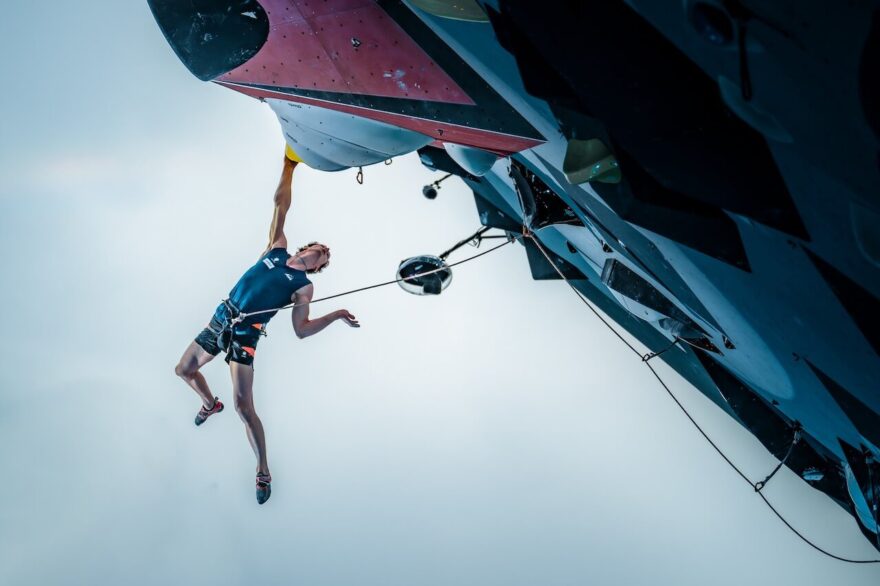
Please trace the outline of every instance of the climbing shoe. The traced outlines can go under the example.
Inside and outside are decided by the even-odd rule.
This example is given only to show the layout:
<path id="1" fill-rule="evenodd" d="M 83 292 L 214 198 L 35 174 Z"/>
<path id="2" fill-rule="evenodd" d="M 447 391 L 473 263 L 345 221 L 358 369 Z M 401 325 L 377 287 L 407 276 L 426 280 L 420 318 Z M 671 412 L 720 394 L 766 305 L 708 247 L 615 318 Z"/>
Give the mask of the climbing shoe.
<path id="1" fill-rule="evenodd" d="M 224 407 L 223 403 L 215 396 L 213 408 L 207 410 L 203 405 L 195 417 L 195 425 L 199 426 L 205 422 L 211 415 L 223 411 Z"/>
<path id="2" fill-rule="evenodd" d="M 269 475 L 258 474 L 256 477 L 256 497 L 258 504 L 262 505 L 268 500 L 271 494 L 271 476 Z"/>

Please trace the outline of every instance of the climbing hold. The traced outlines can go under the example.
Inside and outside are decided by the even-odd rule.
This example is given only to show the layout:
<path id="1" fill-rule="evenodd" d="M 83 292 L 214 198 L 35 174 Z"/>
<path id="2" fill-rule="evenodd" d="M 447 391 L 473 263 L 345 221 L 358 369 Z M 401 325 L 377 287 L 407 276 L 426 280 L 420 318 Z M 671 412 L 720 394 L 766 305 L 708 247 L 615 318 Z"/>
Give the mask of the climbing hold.
<path id="1" fill-rule="evenodd" d="M 594 181 L 605 183 L 619 183 L 622 177 L 618 162 L 614 156 L 601 140 L 597 139 L 584 140 L 572 139 L 568 144 L 563 165 L 563 172 L 570 183 L 577 184 Z"/>
<path id="2" fill-rule="evenodd" d="M 285 156 L 292 161 L 298 163 L 302 163 L 302 160 L 290 146 L 291 145 L 286 145 L 285 152 Z"/>

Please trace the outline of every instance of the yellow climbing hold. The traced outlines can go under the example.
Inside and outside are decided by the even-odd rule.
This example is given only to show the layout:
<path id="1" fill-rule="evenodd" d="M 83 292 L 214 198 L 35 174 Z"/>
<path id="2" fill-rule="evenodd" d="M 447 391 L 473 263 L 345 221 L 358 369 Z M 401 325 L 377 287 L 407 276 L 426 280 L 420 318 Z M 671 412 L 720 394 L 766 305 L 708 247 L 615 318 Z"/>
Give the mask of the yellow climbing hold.
<path id="1" fill-rule="evenodd" d="M 303 162 L 301 158 L 294 152 L 290 145 L 286 145 L 285 156 L 292 161 L 299 163 Z"/>

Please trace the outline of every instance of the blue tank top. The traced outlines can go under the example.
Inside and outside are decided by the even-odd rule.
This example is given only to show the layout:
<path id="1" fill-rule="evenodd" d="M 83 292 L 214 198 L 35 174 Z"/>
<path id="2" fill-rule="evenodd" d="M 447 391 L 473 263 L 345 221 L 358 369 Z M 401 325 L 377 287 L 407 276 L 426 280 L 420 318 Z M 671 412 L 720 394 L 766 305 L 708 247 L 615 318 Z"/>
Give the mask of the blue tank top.
<path id="1" fill-rule="evenodd" d="M 305 272 L 286 266 L 286 261 L 292 256 L 284 248 L 276 248 L 267 252 L 251 267 L 245 272 L 230 292 L 229 299 L 235 307 L 244 313 L 279 308 L 291 303 L 294 292 L 311 283 Z M 278 311 L 271 311 L 246 318 L 242 323 L 246 325 L 259 324 L 266 324 Z M 223 312 L 225 308 L 222 303 L 217 310 L 219 320 L 224 318 Z"/>

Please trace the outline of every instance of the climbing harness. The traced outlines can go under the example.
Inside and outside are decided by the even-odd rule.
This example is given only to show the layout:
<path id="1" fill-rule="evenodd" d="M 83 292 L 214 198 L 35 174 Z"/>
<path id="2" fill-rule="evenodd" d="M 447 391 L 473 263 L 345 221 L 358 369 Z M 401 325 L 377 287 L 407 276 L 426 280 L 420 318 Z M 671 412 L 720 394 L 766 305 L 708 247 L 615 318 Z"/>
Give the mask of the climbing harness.
<path id="1" fill-rule="evenodd" d="M 235 305 L 228 298 L 221 300 L 224 306 L 227 314 L 222 322 L 220 331 L 216 335 L 216 343 L 219 348 L 228 355 L 231 351 L 234 335 L 234 327 L 237 322 L 234 321 L 241 313 Z"/>
<path id="2" fill-rule="evenodd" d="M 226 354 L 227 358 L 233 353 L 236 334 L 236 326 L 246 317 L 229 298 L 221 300 L 224 306 L 227 314 L 221 323 L 221 328 L 216 334 L 215 338 L 217 347 Z M 268 336 L 264 324 L 259 324 L 259 329 L 255 323 L 255 328 L 257 328 L 259 336 Z"/>
<path id="3" fill-rule="evenodd" d="M 840 561 L 856 564 L 869 564 L 880 563 L 880 559 L 866 560 L 855 560 L 833 554 L 815 544 L 790 524 L 787 520 L 766 497 L 761 490 L 786 460 L 800 438 L 800 425 L 795 429 L 792 443 L 786 456 L 776 469 L 766 478 L 758 483 L 754 483 L 724 452 L 710 437 L 688 411 L 650 363 L 651 354 L 643 355 L 612 326 L 579 290 L 575 287 L 558 267 L 537 237 L 524 224 L 523 229 L 523 238 L 530 238 L 547 261 L 578 297 L 603 324 L 634 353 L 640 357 L 665 391 L 702 436 L 732 469 L 746 482 L 750 485 L 782 523 L 809 546 L 827 556 Z M 516 190 L 520 198 L 520 203 L 523 204 L 523 196 Z M 876 495 L 875 497 L 875 519 L 876 517 Z"/>
<path id="4" fill-rule="evenodd" d="M 793 438 L 785 455 L 769 475 L 765 479 L 754 484 L 754 489 L 756 492 L 760 492 L 786 462 L 801 438 L 801 427 L 799 423 L 795 422 L 792 428 L 793 430 Z"/>
<path id="5" fill-rule="evenodd" d="M 283 310 L 316 303 L 364 291 L 410 280 L 447 270 L 454 266 L 460 265 L 490 253 L 516 240 L 516 238 L 511 238 L 496 246 L 457 262 L 449 264 L 439 268 L 392 280 L 358 288 L 317 299 L 304 303 L 292 303 L 281 307 L 251 312 L 239 312 L 230 322 L 232 327 L 250 317 L 256 315 L 275 312 Z"/>

